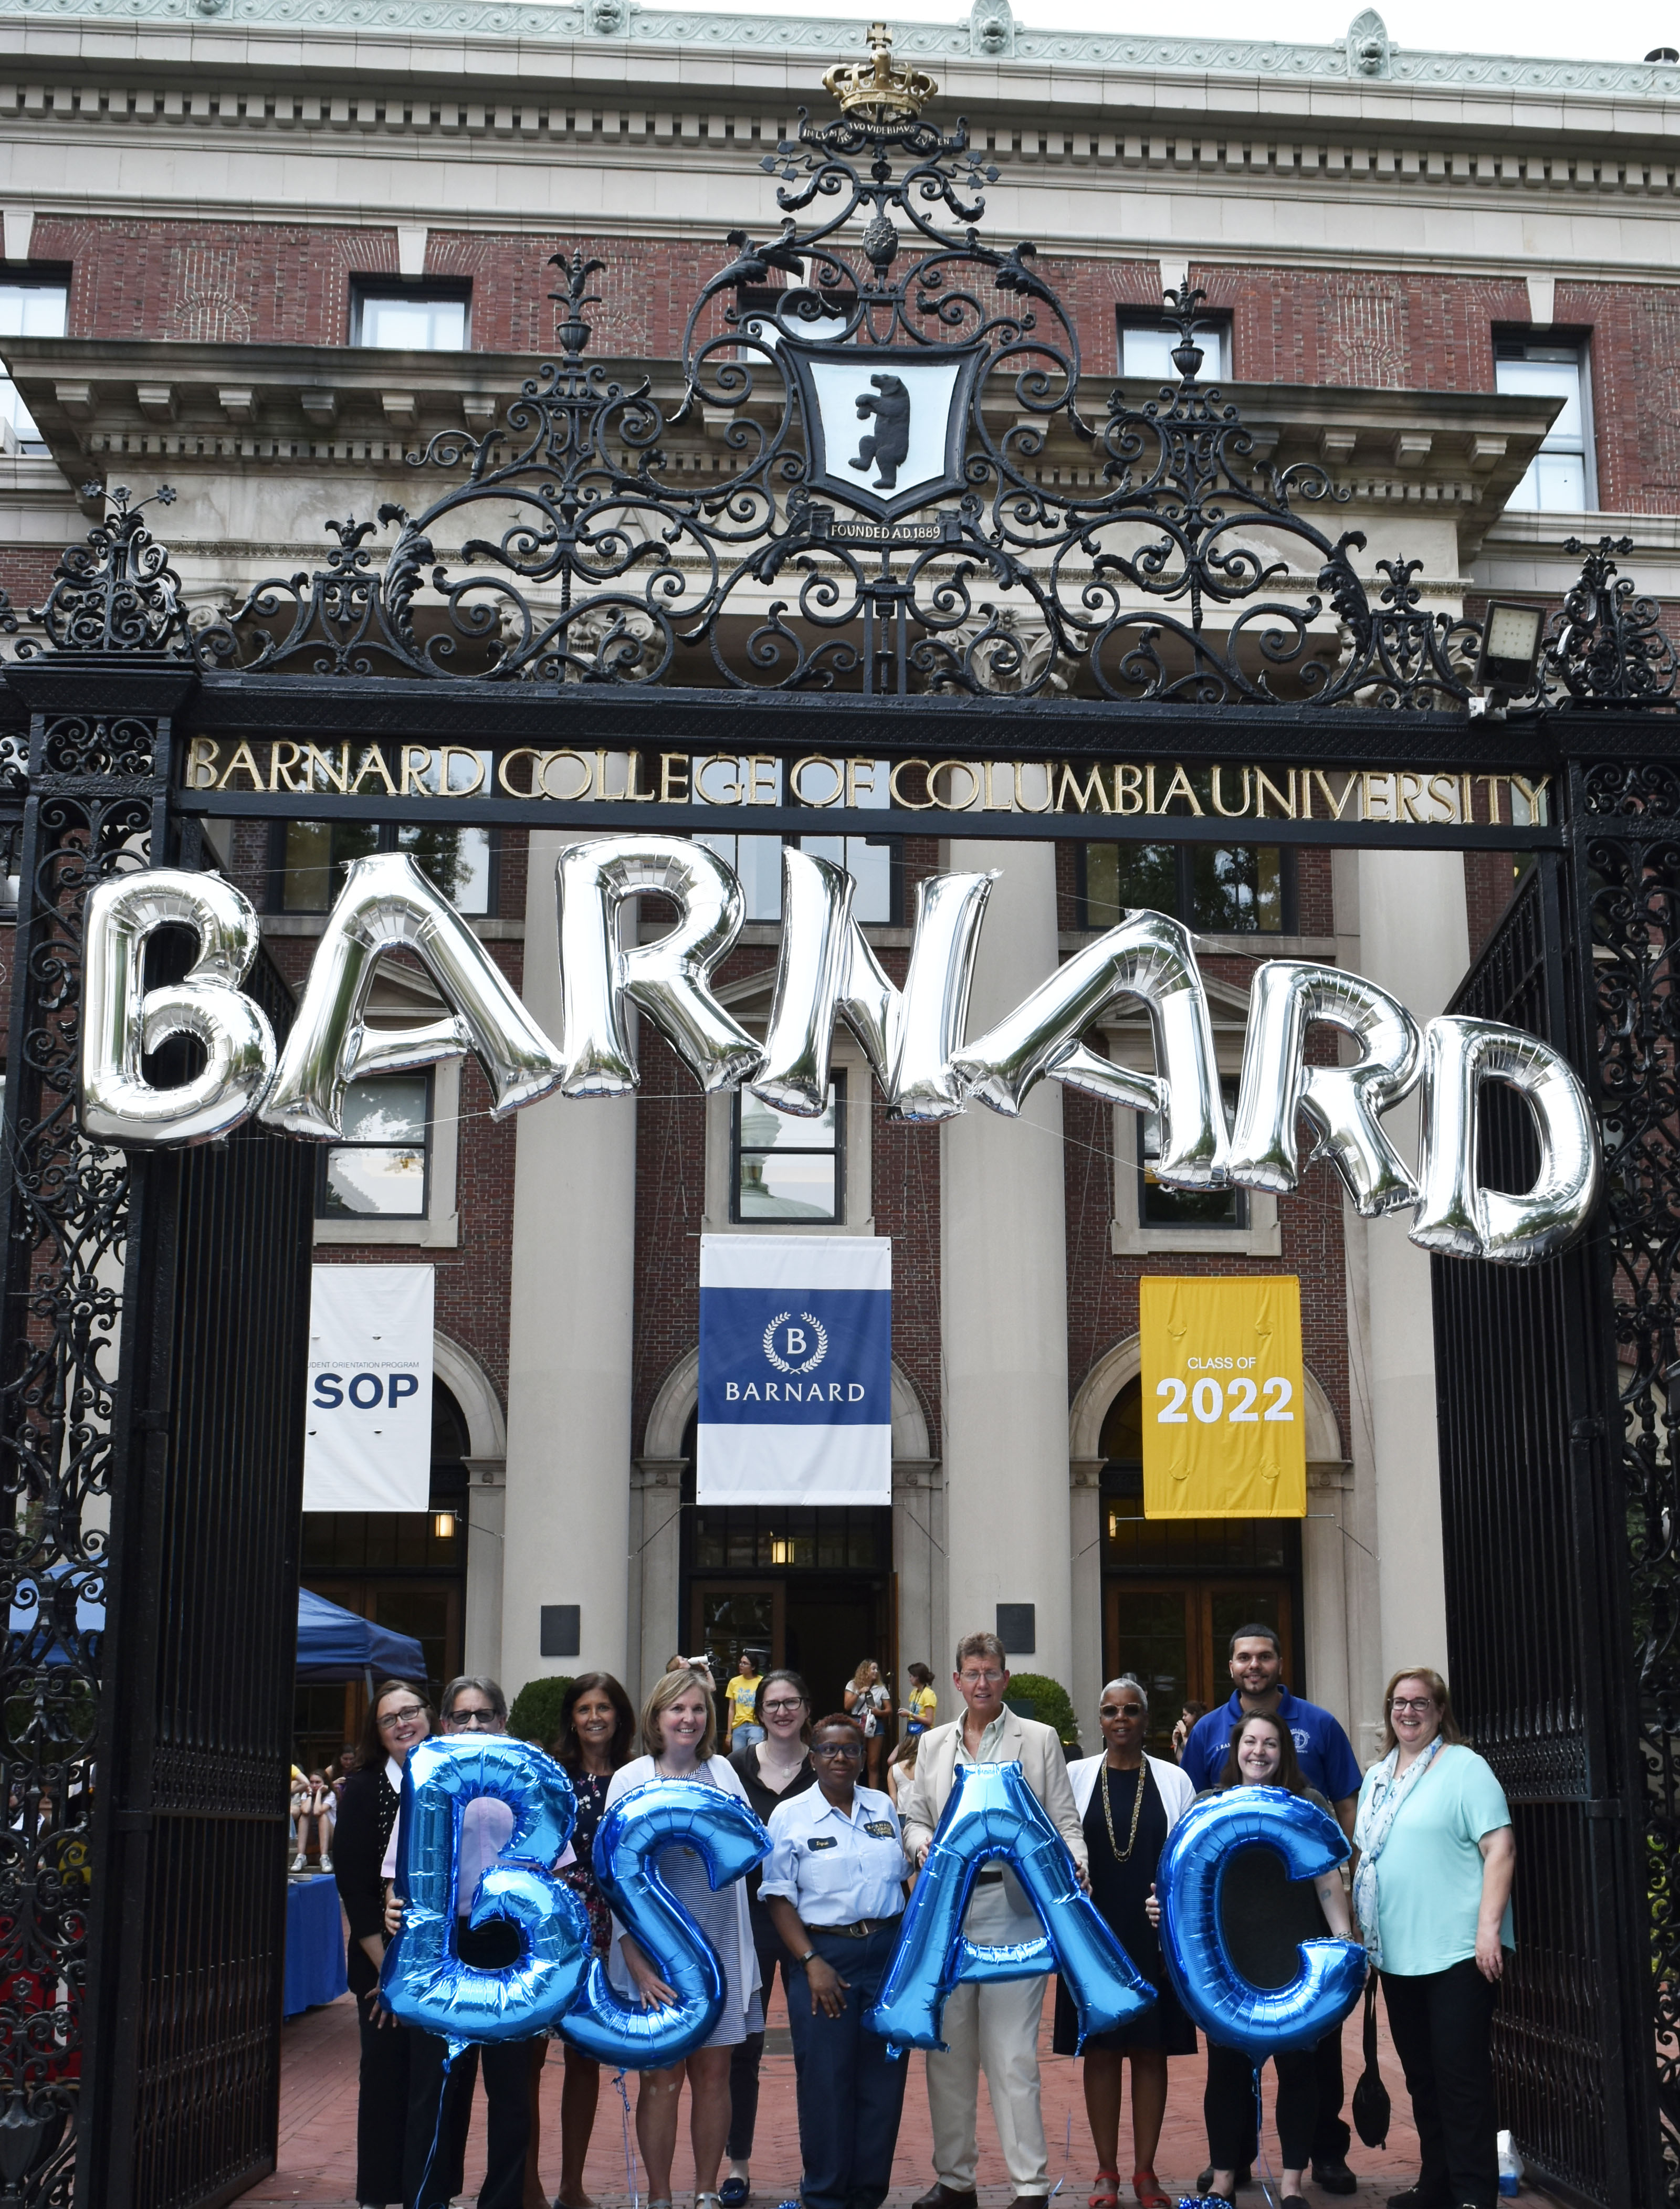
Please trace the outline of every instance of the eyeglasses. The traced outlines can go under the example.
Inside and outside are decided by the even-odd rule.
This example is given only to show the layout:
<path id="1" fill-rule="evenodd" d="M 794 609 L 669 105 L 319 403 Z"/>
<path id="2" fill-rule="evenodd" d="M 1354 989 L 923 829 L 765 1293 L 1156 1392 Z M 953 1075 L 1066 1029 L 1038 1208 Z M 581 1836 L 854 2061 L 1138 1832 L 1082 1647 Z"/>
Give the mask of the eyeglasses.
<path id="1" fill-rule="evenodd" d="M 863 1745 L 856 1743 L 822 1743 L 812 1745 L 810 1752 L 813 1757 L 830 1757 L 851 1760 L 861 1760 L 864 1753 Z"/>
<path id="2" fill-rule="evenodd" d="M 982 1672 L 966 1670 L 960 1676 L 961 1683 L 966 1686 L 993 1685 L 1000 1682 L 1005 1676 L 1001 1671 L 991 1670 Z"/>
<path id="3" fill-rule="evenodd" d="M 783 1700 L 764 1702 L 761 1706 L 765 1715 L 785 1715 L 797 1712 L 805 1707 L 803 1700 L 796 1699 L 792 1700 Z"/>
<path id="4" fill-rule="evenodd" d="M 456 1707 L 448 1714 L 446 1723 L 455 1729 L 479 1728 L 493 1730 L 498 1723 L 496 1712 L 490 1709 L 468 1708 L 465 1710 Z"/>
<path id="5" fill-rule="evenodd" d="M 1123 1706 L 1104 1705 L 1100 1707 L 1100 1717 L 1106 1719 L 1122 1716 L 1135 1718 L 1144 1715 L 1144 1706 L 1137 1703 L 1129 1703 Z"/>
<path id="6" fill-rule="evenodd" d="M 1391 1712 L 1402 1714 L 1410 1712 L 1424 1713 L 1436 1707 L 1435 1699 L 1431 1697 L 1409 1699 L 1398 1697 L 1392 1699 L 1389 1706 Z"/>
<path id="7" fill-rule="evenodd" d="M 425 1716 L 425 1706 L 416 1703 L 380 1715 L 377 1723 L 381 1730 L 417 1722 Z"/>

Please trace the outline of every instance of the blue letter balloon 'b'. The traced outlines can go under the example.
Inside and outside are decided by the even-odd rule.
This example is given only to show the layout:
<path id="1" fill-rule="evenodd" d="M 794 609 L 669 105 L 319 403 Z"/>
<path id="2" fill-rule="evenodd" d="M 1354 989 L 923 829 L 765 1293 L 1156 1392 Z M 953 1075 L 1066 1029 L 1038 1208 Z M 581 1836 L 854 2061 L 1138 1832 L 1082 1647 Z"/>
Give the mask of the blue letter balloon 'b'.
<path id="1" fill-rule="evenodd" d="M 898 2048 L 942 2049 L 939 2029 L 945 1997 L 962 1981 L 997 1982 L 1058 1970 L 1078 2009 L 1081 2036 L 1112 2030 L 1146 2011 L 1156 1997 L 1078 1882 L 1075 1863 L 1064 1841 L 1026 1783 L 1020 1763 L 959 1767 L 928 1857 L 905 1914 L 900 1935 L 867 2025 Z M 1008 1946 L 982 1946 L 963 1937 L 962 1923 L 980 1866 L 1002 1858 L 1020 1881 L 1048 1934 Z"/>
<path id="2" fill-rule="evenodd" d="M 1235 1967 L 1225 1941 L 1219 1902 L 1225 1869 L 1237 1852 L 1262 1845 L 1282 1856 L 1292 1880 L 1321 1877 L 1348 1857 L 1348 1843 L 1334 1820 L 1307 1798 L 1271 1786 L 1231 1789 L 1195 1803 L 1171 1833 L 1158 1870 L 1164 1960 L 1184 2007 L 1213 2041 L 1241 2049 L 1258 2061 L 1274 2052 L 1310 2046 L 1337 2028 L 1358 2000 L 1366 1975 L 1365 1950 L 1357 1942 L 1327 1936 L 1299 1943 L 1301 1969 L 1288 1984 L 1270 1989 L 1255 1987 Z"/>
<path id="3" fill-rule="evenodd" d="M 669 1847 L 685 1846 L 700 1853 L 714 1892 L 743 1877 L 768 1851 L 770 1837 L 746 1803 L 715 1787 L 692 1780 L 664 1780 L 635 1789 L 610 1807 L 599 1823 L 593 1849 L 595 1875 L 617 1919 L 678 1998 L 675 2002 L 646 2009 L 619 1996 L 599 1959 L 592 1961 L 581 1999 L 561 2024 L 564 2037 L 599 2061 L 632 2068 L 661 2068 L 677 2062 L 711 2037 L 722 2013 L 726 1983 L 717 1957 L 696 1923 L 661 1880 L 653 1860 Z"/>
<path id="4" fill-rule="evenodd" d="M 580 1993 L 591 1955 L 587 1914 L 571 1893 L 548 1869 L 566 1845 L 575 1817 L 575 1796 L 568 1778 L 552 1760 L 527 1743 L 503 1737 L 428 1739 L 410 1752 L 403 1780 L 404 1848 L 398 1864 L 397 1892 L 406 1904 L 401 1929 L 387 1952 L 382 1971 L 382 1997 L 395 2017 L 454 2043 L 534 2037 L 553 2022 Z M 455 1948 L 458 1869 L 463 1818 L 469 1803 L 484 1797 L 506 1805 L 513 1815 L 512 1833 L 480 1878 L 471 1902 L 470 1923 L 476 1930 L 497 1917 L 511 1922 L 522 1938 L 521 1956 L 507 1967 L 491 1971 L 462 1964 Z"/>

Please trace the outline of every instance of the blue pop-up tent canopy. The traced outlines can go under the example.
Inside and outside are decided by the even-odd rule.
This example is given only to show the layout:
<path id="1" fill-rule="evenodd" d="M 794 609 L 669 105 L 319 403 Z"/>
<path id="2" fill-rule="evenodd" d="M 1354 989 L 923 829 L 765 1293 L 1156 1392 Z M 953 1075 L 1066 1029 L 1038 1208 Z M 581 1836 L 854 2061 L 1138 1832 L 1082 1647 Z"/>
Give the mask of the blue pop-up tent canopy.
<path id="1" fill-rule="evenodd" d="M 332 1604 L 309 1590 L 299 1590 L 297 1677 L 309 1681 L 352 1680 L 371 1671 L 421 1680 L 426 1676 L 421 1644 Z M 69 1660 L 59 1634 L 67 1593 L 56 1585 L 69 1578 L 75 1591 L 74 1633 L 79 1637 L 96 1637 L 105 1630 L 104 1572 L 75 1568 L 67 1560 L 18 1582 L 9 1616 L 9 1658 L 12 1664 L 67 1664 Z"/>

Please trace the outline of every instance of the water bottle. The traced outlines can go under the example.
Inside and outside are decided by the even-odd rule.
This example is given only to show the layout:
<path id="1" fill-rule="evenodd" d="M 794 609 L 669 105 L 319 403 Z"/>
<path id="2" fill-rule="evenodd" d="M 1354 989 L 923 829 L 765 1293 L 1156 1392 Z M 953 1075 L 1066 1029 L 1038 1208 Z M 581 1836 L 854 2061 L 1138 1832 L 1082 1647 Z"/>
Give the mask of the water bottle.
<path id="1" fill-rule="evenodd" d="M 1512 2134 L 1508 2130 L 1501 2130 L 1496 2136 L 1499 2194 L 1502 2197 L 1514 2197 L 1518 2194 L 1523 2174 L 1523 2164 L 1514 2148 Z"/>

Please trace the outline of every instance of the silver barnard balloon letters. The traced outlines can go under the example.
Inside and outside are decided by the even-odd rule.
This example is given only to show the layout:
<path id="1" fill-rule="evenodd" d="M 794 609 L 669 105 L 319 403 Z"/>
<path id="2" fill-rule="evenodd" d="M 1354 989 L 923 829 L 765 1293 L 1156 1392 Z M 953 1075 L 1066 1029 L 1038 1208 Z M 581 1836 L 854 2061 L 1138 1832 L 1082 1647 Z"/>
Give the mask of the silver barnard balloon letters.
<path id="1" fill-rule="evenodd" d="M 1011 1118 L 1044 1078 L 1158 1118 L 1158 1177 L 1170 1187 L 1293 1191 L 1301 1174 L 1298 1122 L 1304 1117 L 1364 1217 L 1415 1207 L 1411 1238 L 1435 1253 L 1522 1264 L 1555 1256 L 1584 1231 L 1602 1178 L 1599 1131 L 1581 1081 L 1557 1050 L 1519 1030 L 1451 1015 L 1418 1026 L 1395 998 L 1355 974 L 1306 961 L 1267 960 L 1255 973 L 1234 1129 L 1227 1129 L 1206 992 L 1188 930 L 1165 915 L 1136 910 L 1065 962 L 1009 1014 L 964 1042 L 977 943 L 994 876 L 956 873 L 921 881 L 905 984 L 891 981 L 855 918 L 851 875 L 789 845 L 784 851 L 784 925 L 774 997 L 762 1044 L 718 1001 L 712 976 L 739 938 L 745 906 L 735 873 L 705 845 L 659 834 L 604 837 L 565 846 L 556 876 L 563 1032 L 557 1044 L 542 1033 L 467 923 L 404 853 L 354 862 L 317 950 L 302 1006 L 278 1066 L 267 1020 L 238 986 L 256 954 L 260 924 L 247 899 L 220 877 L 157 869 L 99 884 L 87 899 L 81 1123 L 90 1139 L 133 1147 L 190 1144 L 225 1135 L 251 1113 L 295 1136 L 337 1140 L 350 1081 L 473 1051 L 486 1069 L 498 1116 L 557 1091 L 573 1098 L 631 1094 L 640 1081 L 629 1009 L 646 1015 L 709 1092 L 747 1084 L 778 1109 L 809 1116 L 824 1109 L 835 1020 L 856 1035 L 895 1118 L 936 1123 L 978 1103 Z M 1532 1188 L 1516 1194 L 1483 1186 L 1477 1170 L 1480 1092 L 1493 1080 L 1517 1090 L 1533 1117 L 1541 1161 Z M 379 959 L 404 949 L 421 957 L 451 1010 L 443 1019 L 400 1030 L 369 1028 L 365 1010 Z M 1148 1074 L 1098 1055 L 1080 1037 L 1108 1006 L 1130 997 L 1147 1012 L 1156 1069 Z M 147 937 L 172 923 L 196 933 L 201 954 L 183 984 L 146 992 L 142 971 Z M 208 1063 L 189 1082 L 160 1089 L 144 1080 L 142 1057 L 174 1033 L 196 1038 Z M 651 942 L 623 948 L 621 908 L 647 894 L 674 902 L 677 923 Z M 1380 1123 L 1421 1080 L 1421 1158 L 1414 1175 Z M 1309 1031 L 1317 1022 L 1360 1044 L 1352 1066 L 1309 1065 Z"/>

